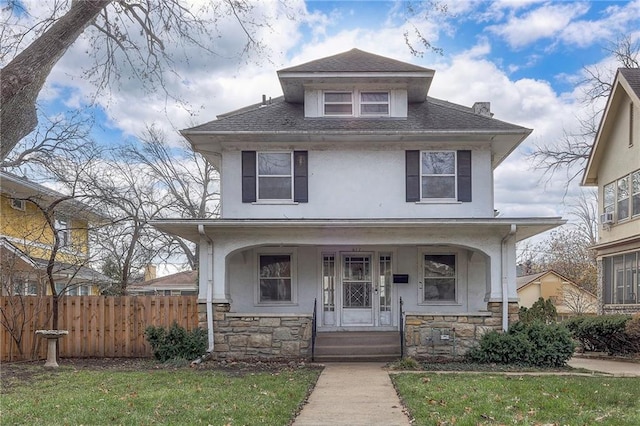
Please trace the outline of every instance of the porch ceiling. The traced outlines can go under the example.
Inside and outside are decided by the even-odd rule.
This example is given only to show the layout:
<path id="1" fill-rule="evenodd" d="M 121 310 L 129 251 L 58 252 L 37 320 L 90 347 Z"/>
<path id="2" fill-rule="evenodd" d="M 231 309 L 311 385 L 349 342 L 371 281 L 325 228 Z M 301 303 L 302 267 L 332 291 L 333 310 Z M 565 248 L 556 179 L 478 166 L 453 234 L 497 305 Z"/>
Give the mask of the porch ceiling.
<path id="1" fill-rule="evenodd" d="M 463 230 L 485 230 L 493 233 L 508 234 L 512 224 L 516 226 L 516 240 L 520 241 L 564 224 L 566 221 L 559 217 L 547 217 L 545 218 L 502 218 L 480 219 L 280 219 L 217 219 L 207 220 L 185 219 L 170 219 L 151 221 L 152 225 L 164 232 L 178 236 L 194 242 L 200 242 L 200 230 L 209 236 L 223 233 L 227 235 L 235 233 L 243 233 L 250 232 L 257 237 L 262 233 L 268 233 L 276 229 L 280 231 L 321 230 L 354 229 L 367 230 L 371 231 L 389 229 L 422 230 L 432 228 L 449 228 Z"/>

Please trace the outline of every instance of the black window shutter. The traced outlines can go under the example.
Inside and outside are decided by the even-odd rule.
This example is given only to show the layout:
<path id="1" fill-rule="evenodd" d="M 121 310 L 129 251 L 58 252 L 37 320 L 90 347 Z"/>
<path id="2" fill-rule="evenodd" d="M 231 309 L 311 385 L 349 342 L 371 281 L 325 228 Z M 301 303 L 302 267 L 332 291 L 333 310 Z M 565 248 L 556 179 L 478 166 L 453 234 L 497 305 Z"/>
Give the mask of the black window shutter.
<path id="1" fill-rule="evenodd" d="M 416 150 L 408 150 L 406 153 L 406 202 L 413 202 L 420 201 L 420 151 Z"/>
<path id="2" fill-rule="evenodd" d="M 257 201 L 256 194 L 256 151 L 242 151 L 242 203 L 249 203 Z"/>
<path id="3" fill-rule="evenodd" d="M 461 150 L 457 152 L 457 169 L 458 201 L 465 202 L 471 202 L 472 200 L 471 159 L 471 150 Z"/>
<path id="4" fill-rule="evenodd" d="M 294 151 L 294 202 L 308 203 L 308 151 Z"/>

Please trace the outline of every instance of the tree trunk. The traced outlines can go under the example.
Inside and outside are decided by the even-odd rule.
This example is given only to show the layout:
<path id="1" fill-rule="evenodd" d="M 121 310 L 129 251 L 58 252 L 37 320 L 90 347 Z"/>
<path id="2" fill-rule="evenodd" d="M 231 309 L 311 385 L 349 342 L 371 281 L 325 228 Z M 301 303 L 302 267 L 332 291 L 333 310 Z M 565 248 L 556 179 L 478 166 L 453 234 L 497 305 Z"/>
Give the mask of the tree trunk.
<path id="1" fill-rule="evenodd" d="M 0 84 L 1 88 L 0 103 L 1 108 L 0 113 L 0 160 L 4 159 L 19 141 L 36 128 L 37 120 L 35 103 L 39 93 L 53 67 L 86 27 L 111 0 L 84 0 L 73 2 L 68 12 L 63 16 L 47 31 L 35 40 L 0 71 Z"/>

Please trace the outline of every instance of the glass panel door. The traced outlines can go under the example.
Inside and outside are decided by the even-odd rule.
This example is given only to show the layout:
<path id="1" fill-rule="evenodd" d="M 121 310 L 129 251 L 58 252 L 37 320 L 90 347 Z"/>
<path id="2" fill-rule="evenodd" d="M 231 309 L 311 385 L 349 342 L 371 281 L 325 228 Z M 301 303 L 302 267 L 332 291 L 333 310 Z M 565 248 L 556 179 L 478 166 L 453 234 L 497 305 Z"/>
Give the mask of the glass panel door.
<path id="1" fill-rule="evenodd" d="M 342 282 L 342 321 L 343 325 L 373 325 L 374 320 L 372 306 L 373 308 L 372 291 L 373 286 L 372 277 L 371 255 L 343 255 Z"/>

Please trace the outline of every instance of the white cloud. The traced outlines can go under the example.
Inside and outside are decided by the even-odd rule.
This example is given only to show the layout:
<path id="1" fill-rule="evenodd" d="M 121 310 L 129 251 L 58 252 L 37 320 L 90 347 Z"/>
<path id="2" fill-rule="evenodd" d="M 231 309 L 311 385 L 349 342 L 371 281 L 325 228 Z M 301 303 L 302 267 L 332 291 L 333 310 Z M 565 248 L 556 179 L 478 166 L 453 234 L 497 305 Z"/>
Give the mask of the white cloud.
<path id="1" fill-rule="evenodd" d="M 573 2 L 564 4 L 547 4 L 526 13 L 520 17 L 514 14 L 511 16 L 505 24 L 488 26 L 488 30 L 504 38 L 513 48 L 520 48 L 544 38 L 550 38 L 556 35 L 566 28 L 573 19 L 583 15 L 589 10 L 589 6 L 584 3 Z"/>

